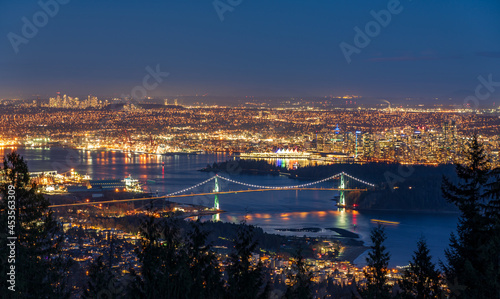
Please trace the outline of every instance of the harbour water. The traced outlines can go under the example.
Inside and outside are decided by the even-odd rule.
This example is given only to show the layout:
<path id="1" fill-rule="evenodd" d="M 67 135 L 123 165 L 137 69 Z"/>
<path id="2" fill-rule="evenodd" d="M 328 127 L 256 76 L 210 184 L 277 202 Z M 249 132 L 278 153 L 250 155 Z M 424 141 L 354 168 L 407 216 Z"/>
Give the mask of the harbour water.
<path id="1" fill-rule="evenodd" d="M 220 208 L 227 212 L 220 215 L 220 221 L 239 222 L 245 219 L 247 223 L 258 226 L 271 233 L 317 236 L 335 235 L 325 228 L 337 227 L 356 232 L 366 245 L 370 245 L 369 238 L 370 230 L 378 224 L 371 219 L 377 219 L 400 223 L 398 224 L 385 224 L 387 236 L 386 246 L 391 254 L 390 266 L 406 265 L 415 249 L 418 238 L 422 236 L 426 238 L 435 262 L 439 259 L 444 260 L 444 250 L 448 244 L 450 234 L 456 227 L 458 215 L 446 213 L 429 213 L 398 211 L 338 211 L 331 199 L 335 194 L 330 191 L 272 191 L 268 192 L 246 193 L 219 195 Z M 88 174 L 94 179 L 122 179 L 130 175 L 135 178 L 148 183 L 144 186 L 149 191 L 164 194 L 183 189 L 210 178 L 214 174 L 196 171 L 208 164 L 228 160 L 229 156 L 222 154 L 180 155 L 168 156 L 144 155 L 131 155 L 120 152 L 104 151 L 87 151 L 62 148 L 47 148 L 43 149 L 19 148 L 18 152 L 24 156 L 32 172 L 56 170 L 63 172 L 72 169 L 82 174 Z M 233 172 L 225 175 L 235 180 L 257 185 L 276 186 L 296 185 L 297 181 L 281 176 L 242 175 Z M 175 200 L 179 202 L 213 206 L 214 196 L 200 196 Z M 320 228 L 320 232 L 280 232 L 275 229 L 292 228 L 310 228 Z M 241 186 L 219 180 L 220 191 L 241 190 Z M 212 192 L 214 187 L 213 181 L 189 192 L 195 193 Z M 337 183 L 332 181 L 319 184 L 318 187 L 331 187 Z M 362 256 L 355 261 L 359 265 L 365 264 Z M 0 150 L 2 156 L 11 149 Z"/>

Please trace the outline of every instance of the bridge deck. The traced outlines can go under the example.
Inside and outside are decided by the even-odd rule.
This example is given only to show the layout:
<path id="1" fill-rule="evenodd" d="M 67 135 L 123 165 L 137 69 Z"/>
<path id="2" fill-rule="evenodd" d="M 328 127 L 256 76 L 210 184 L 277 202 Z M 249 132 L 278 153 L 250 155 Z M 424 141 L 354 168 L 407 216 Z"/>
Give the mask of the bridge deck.
<path id="1" fill-rule="evenodd" d="M 348 191 L 367 191 L 367 189 L 350 189 L 328 188 L 283 188 L 279 189 L 252 189 L 246 190 L 224 191 L 216 192 L 200 193 L 196 193 L 175 195 L 155 197 L 144 198 L 126 199 L 122 200 L 100 201 L 94 202 L 74 203 L 70 204 L 52 205 L 48 207 L 51 208 L 63 207 L 76 206 L 91 205 L 100 204 L 108 204 L 128 202 L 139 201 L 153 200 L 160 199 L 177 198 L 188 197 L 200 196 L 211 195 L 232 194 L 243 193 L 255 192 L 278 191 L 285 191 L 289 190 L 304 191 L 341 191 L 339 190 Z"/>

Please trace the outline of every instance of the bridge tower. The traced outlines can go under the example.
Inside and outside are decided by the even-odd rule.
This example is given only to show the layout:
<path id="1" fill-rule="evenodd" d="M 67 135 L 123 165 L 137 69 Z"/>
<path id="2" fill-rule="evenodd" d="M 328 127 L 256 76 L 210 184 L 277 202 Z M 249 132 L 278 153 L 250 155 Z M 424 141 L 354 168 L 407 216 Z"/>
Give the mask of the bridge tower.
<path id="1" fill-rule="evenodd" d="M 345 192 L 344 190 L 346 186 L 344 172 L 342 172 L 340 178 L 340 185 L 339 183 L 340 195 L 339 204 L 340 206 L 344 206 L 346 205 L 345 196 Z"/>
<path id="2" fill-rule="evenodd" d="M 215 194 L 214 205 L 214 209 L 219 210 L 219 203 L 218 196 L 219 195 Z M 215 177 L 215 186 L 214 191 L 215 193 L 219 192 L 219 190 L 218 177 Z"/>

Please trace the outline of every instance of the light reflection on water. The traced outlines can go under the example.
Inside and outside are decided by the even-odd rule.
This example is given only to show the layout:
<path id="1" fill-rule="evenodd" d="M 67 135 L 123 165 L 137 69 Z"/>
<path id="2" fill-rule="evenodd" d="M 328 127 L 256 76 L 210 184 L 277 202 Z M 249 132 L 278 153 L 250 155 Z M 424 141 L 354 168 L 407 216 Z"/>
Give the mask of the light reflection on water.
<path id="1" fill-rule="evenodd" d="M 280 167 L 289 170 L 295 169 L 293 168 L 297 167 L 301 167 L 314 166 L 321 165 L 332 164 L 331 162 L 327 162 L 314 160 L 302 159 L 293 159 L 273 158 L 263 158 L 254 160 L 263 160 L 277 167 Z"/>
<path id="2" fill-rule="evenodd" d="M 359 211 L 338 211 L 331 200 L 333 194 L 328 192 L 312 191 L 280 191 L 276 192 L 244 193 L 236 195 L 232 194 L 219 196 L 220 207 L 227 212 L 217 216 L 221 221 L 240 222 L 246 218 L 247 223 L 261 227 L 268 233 L 278 233 L 276 229 L 316 227 L 322 229 L 317 233 L 278 232 L 287 235 L 334 235 L 335 233 L 324 229 L 334 227 L 346 229 L 358 233 L 363 241 L 368 242 L 370 230 L 377 225 L 370 219 L 379 219 L 401 223 L 397 225 L 386 225 L 387 238 L 386 245 L 391 254 L 391 266 L 406 264 L 416 246 L 417 239 L 423 234 L 427 239 L 432 256 L 444 259 L 443 251 L 448 241 L 450 232 L 456 229 L 457 215 L 451 214 L 440 214 L 401 212 Z M 64 171 L 74 168 L 80 173 L 89 175 L 94 179 L 122 179 L 129 175 L 142 181 L 154 180 L 155 184 L 146 187 L 152 190 L 158 190 L 160 194 L 176 191 L 196 184 L 212 176 L 212 173 L 198 172 L 197 170 L 215 162 L 225 161 L 230 158 L 225 154 L 178 156 L 139 155 L 108 151 L 93 152 L 78 151 L 77 165 L 73 167 L 67 164 L 68 150 L 59 148 L 49 149 L 29 149 L 19 148 L 19 152 L 27 159 L 31 172 L 53 170 L 55 161 L 68 168 Z M 286 177 L 274 176 L 230 175 L 234 179 L 260 185 L 291 185 L 297 182 Z M 213 197 L 206 196 L 201 198 L 191 198 L 179 199 L 177 202 L 213 204 Z M 233 190 L 240 188 L 232 184 L 221 184 L 222 190 Z M 287 167 L 293 166 L 295 160 L 280 162 Z M 192 192 L 202 192 L 210 189 L 208 185 Z M 4 155 L 11 149 L 0 149 L 0 155 Z M 318 186 L 321 187 L 331 187 L 331 182 Z"/>

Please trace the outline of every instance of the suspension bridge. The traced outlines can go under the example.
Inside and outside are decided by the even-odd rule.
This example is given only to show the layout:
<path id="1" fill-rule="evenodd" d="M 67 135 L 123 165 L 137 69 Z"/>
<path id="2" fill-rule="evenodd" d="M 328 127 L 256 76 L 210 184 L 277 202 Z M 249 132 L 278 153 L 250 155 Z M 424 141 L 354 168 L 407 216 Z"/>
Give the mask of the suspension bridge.
<path id="1" fill-rule="evenodd" d="M 287 190 L 308 191 L 338 191 L 340 195 L 336 198 L 339 207 L 346 207 L 346 193 L 350 191 L 366 191 L 370 188 L 375 188 L 375 185 L 350 175 L 344 172 L 316 181 L 302 184 L 286 186 L 266 186 L 247 183 L 231 179 L 217 174 L 210 178 L 197 184 L 191 186 L 162 196 L 116 200 L 77 203 L 53 205 L 49 206 L 51 208 L 103 204 L 112 204 L 137 201 L 149 201 L 164 200 L 172 198 L 192 197 L 201 196 L 214 195 L 214 199 L 213 210 L 220 210 L 219 195 L 255 192 L 283 191 Z M 219 182 L 221 180 L 230 183 L 242 186 L 249 188 L 245 190 L 234 190 L 222 191 Z M 214 187 L 212 191 L 200 193 L 186 193 L 207 184 L 214 180 Z M 326 182 L 332 180 L 339 180 L 338 187 L 326 188 L 312 187 L 318 184 Z"/>

